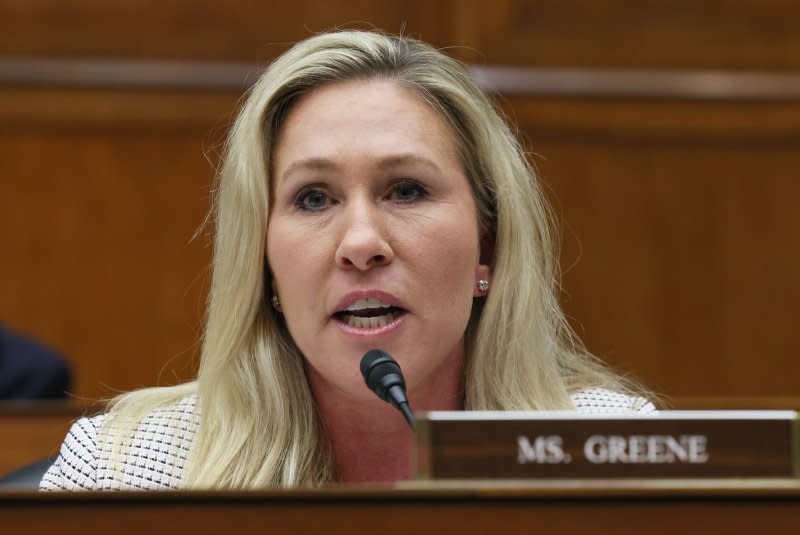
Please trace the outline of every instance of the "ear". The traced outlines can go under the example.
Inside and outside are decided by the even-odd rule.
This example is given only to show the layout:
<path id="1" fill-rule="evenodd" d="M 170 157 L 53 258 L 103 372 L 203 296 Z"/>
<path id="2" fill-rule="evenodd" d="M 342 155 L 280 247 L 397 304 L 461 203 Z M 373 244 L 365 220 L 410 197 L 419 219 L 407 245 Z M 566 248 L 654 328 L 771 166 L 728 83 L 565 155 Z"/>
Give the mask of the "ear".
<path id="1" fill-rule="evenodd" d="M 473 288 L 473 297 L 483 297 L 488 293 L 489 289 L 481 290 L 479 286 L 479 282 L 483 280 L 489 282 L 491 285 L 491 270 L 489 266 L 485 264 L 478 264 L 476 268 L 474 283 Z"/>

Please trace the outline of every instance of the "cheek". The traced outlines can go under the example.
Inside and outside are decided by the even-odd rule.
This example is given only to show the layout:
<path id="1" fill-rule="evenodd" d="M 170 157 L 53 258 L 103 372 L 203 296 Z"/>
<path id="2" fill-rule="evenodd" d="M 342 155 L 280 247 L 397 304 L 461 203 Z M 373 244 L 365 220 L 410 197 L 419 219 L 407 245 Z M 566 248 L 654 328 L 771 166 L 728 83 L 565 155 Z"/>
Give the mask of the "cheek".
<path id="1" fill-rule="evenodd" d="M 316 263 L 311 254 L 318 249 L 307 234 L 298 232 L 298 226 L 283 224 L 277 217 L 275 221 L 270 221 L 267 232 L 267 255 L 272 277 L 272 286 L 281 303 L 280 311 L 290 335 L 303 353 L 309 350 L 306 343 L 309 338 L 310 326 L 309 314 L 302 312 L 308 308 L 308 302 L 315 294 L 314 281 L 318 279 L 312 271 Z"/>
<path id="2" fill-rule="evenodd" d="M 446 219 L 438 218 L 435 223 L 418 229 L 411 242 L 406 245 L 412 256 L 411 264 L 416 265 L 415 274 L 421 280 L 428 280 L 431 286 L 430 291 L 440 296 L 436 302 L 440 308 L 454 307 L 471 309 L 474 279 L 479 260 L 479 250 L 476 224 L 469 223 L 473 218 L 452 216 Z"/>
<path id="3" fill-rule="evenodd" d="M 303 232 L 297 225 L 283 225 L 279 219 L 270 223 L 267 233 L 267 256 L 273 279 L 272 283 L 281 300 L 284 312 L 289 313 L 304 293 L 311 290 L 309 286 L 317 279 L 313 272 L 314 267 L 319 265 L 319 261 L 315 261 L 315 255 L 321 254 L 321 244 L 313 240 L 316 234 Z"/>
<path id="4" fill-rule="evenodd" d="M 285 234 L 280 232 L 280 226 L 270 222 L 267 233 L 267 241 L 266 246 L 267 258 L 271 274 L 273 278 L 272 283 L 275 290 L 282 295 L 285 284 L 284 279 L 287 272 L 286 265 L 290 262 L 290 258 L 294 255 L 294 247 L 290 240 L 287 240 Z"/>

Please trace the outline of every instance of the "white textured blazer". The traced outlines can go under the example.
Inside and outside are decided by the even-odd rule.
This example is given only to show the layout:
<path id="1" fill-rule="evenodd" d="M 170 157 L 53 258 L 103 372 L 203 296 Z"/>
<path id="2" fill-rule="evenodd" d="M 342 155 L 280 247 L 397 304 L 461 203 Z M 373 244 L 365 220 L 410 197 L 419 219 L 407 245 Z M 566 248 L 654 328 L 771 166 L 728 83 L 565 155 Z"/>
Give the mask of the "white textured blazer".
<path id="1" fill-rule="evenodd" d="M 98 440 L 98 431 L 106 415 L 78 419 L 71 427 L 62 445 L 58 458 L 45 474 L 40 484 L 40 490 L 113 490 L 172 489 L 181 487 L 187 459 L 200 422 L 195 395 L 184 398 L 175 404 L 155 410 L 140 422 L 129 445 L 130 453 L 124 456 L 121 466 L 122 484 L 113 477 L 110 439 Z M 647 399 L 632 397 L 602 389 L 586 389 L 571 396 L 579 413 L 610 414 L 651 414 L 657 411 Z"/>

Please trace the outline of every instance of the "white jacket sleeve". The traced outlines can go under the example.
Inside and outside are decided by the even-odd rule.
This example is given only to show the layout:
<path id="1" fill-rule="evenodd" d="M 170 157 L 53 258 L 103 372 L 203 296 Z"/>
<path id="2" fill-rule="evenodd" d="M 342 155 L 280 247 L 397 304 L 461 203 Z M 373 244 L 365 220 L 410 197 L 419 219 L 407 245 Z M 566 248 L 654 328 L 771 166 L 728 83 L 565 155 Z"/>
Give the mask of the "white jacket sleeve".
<path id="1" fill-rule="evenodd" d="M 102 416 L 92 418 L 81 418 L 72 425 L 61 447 L 59 456 L 43 477 L 38 488 L 45 491 L 56 490 L 92 490 L 96 488 L 97 482 L 97 431 Z"/>

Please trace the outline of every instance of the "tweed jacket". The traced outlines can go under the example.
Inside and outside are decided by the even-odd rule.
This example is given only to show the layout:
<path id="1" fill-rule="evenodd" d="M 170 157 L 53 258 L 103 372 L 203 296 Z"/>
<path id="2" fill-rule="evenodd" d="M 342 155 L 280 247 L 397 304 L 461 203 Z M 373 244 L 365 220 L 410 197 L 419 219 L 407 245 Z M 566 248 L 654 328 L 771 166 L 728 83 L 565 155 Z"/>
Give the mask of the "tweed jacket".
<path id="1" fill-rule="evenodd" d="M 157 409 L 145 417 L 138 425 L 129 446 L 129 452 L 122 461 L 120 468 L 122 483 L 114 475 L 110 440 L 102 438 L 108 433 L 97 434 L 105 415 L 79 419 L 73 424 L 64 441 L 57 459 L 44 476 L 40 484 L 40 490 L 117 490 L 172 489 L 181 487 L 187 460 L 199 423 L 196 395 L 191 395 L 182 399 L 176 404 Z M 647 399 L 631 397 L 607 390 L 594 388 L 583 390 L 571 396 L 578 413 L 619 415 L 626 414 L 648 415 L 657 411 Z"/>

